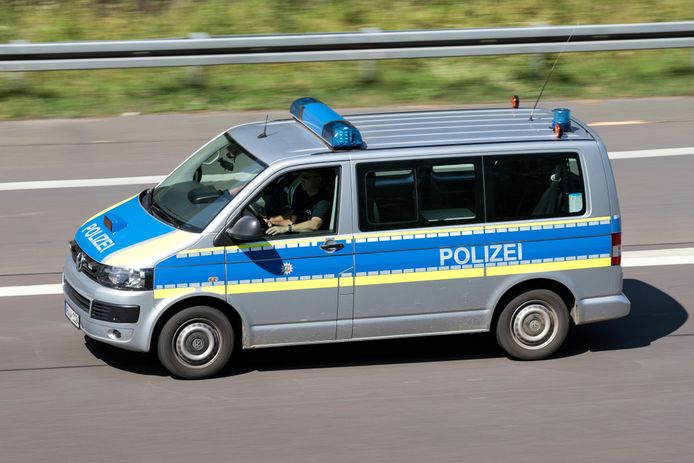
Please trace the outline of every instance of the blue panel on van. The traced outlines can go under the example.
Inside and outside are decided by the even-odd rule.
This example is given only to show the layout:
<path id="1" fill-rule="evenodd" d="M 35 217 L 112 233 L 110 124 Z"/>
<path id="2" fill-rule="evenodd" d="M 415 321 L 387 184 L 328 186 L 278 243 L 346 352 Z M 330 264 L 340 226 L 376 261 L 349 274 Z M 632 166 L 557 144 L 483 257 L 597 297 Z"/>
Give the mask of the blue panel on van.
<path id="1" fill-rule="evenodd" d="M 100 214 L 80 227 L 75 234 L 75 239 L 82 250 L 95 260 L 102 262 L 109 256 L 130 246 L 141 243 L 174 231 L 176 229 L 159 221 L 142 208 L 137 195 L 104 214 Z M 110 231 L 105 224 L 104 220 L 106 215 L 119 217 L 119 231 Z"/>

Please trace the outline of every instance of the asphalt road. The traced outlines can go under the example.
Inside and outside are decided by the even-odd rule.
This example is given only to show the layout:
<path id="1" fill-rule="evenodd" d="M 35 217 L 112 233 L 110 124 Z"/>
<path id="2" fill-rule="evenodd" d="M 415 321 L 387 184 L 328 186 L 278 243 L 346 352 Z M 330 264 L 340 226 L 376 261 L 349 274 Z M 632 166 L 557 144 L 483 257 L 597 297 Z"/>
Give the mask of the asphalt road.
<path id="1" fill-rule="evenodd" d="M 625 291 L 634 306 L 625 319 L 575 328 L 556 359 L 537 362 L 516 362 L 504 358 L 488 335 L 452 336 L 307 347 L 281 348 L 242 352 L 220 378 L 187 383 L 169 378 L 151 355 L 124 352 L 87 340 L 64 319 L 61 296 L 0 297 L 0 461 L 216 461 L 307 462 L 344 461 L 685 462 L 694 461 L 694 324 L 688 315 L 694 311 L 694 265 L 625 268 Z M 229 125 L 264 118 L 265 113 L 149 116 L 69 121 L 0 122 L 0 182 L 157 175 L 169 172 L 194 148 Z M 0 286 L 57 283 L 67 243 L 76 226 L 91 214 L 144 188 L 140 186 L 0 191 Z M 694 247 L 694 156 L 613 160 L 622 205 L 624 250 Z M 694 146 L 694 98 L 672 98 L 630 101 L 572 103 L 573 113 L 586 122 L 646 121 L 640 124 L 598 126 L 610 151 Z"/>

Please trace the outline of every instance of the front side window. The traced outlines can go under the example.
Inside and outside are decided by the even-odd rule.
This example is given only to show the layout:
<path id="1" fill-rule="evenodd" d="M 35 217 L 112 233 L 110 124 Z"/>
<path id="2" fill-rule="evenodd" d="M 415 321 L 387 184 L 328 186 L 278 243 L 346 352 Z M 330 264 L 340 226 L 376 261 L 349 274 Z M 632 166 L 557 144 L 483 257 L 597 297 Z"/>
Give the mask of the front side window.
<path id="1" fill-rule="evenodd" d="M 420 161 L 360 164 L 357 169 L 359 181 L 360 221 L 360 229 L 365 231 L 436 226 L 455 224 L 474 223 L 482 220 L 483 200 L 479 158 L 456 158 Z"/>
<path id="2" fill-rule="evenodd" d="M 171 225 L 188 231 L 201 232 L 226 205 L 254 178 L 263 170 L 266 166 L 244 149 L 229 134 L 225 133 L 203 147 L 174 171 L 158 186 L 153 190 L 149 207 L 151 213 Z"/>
<path id="3" fill-rule="evenodd" d="M 334 233 L 337 227 L 337 208 L 339 185 L 339 167 L 329 168 L 310 168 L 298 170 L 283 174 L 274 180 L 245 207 L 243 215 L 252 215 L 262 220 L 267 227 L 266 234 L 272 236 L 297 237 L 298 234 L 311 234 L 316 235 L 330 233 Z"/>
<path id="4" fill-rule="evenodd" d="M 488 221 L 507 221 L 582 215 L 586 209 L 586 202 L 584 185 L 579 157 L 574 153 L 552 153 L 550 154 L 534 154 L 491 156 L 485 158 L 485 172 Z"/>

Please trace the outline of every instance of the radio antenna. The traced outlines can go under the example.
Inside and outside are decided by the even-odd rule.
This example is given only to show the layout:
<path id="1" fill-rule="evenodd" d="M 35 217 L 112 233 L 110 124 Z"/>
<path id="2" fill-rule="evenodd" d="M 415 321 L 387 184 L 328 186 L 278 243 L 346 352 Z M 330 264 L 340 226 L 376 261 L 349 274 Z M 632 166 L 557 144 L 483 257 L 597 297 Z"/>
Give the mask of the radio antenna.
<path id="1" fill-rule="evenodd" d="M 559 59 L 562 54 L 566 49 L 575 31 L 576 27 L 575 25 L 569 36 L 562 49 L 557 56 L 545 80 L 543 85 L 530 114 L 529 121 L 533 121 L 533 115 L 536 108 L 542 96 L 546 86 L 556 66 Z"/>
<path id="2" fill-rule="evenodd" d="M 258 135 L 257 138 L 261 139 L 262 138 L 266 138 L 267 136 L 267 126 L 268 122 L 269 114 L 267 114 L 263 132 Z"/>

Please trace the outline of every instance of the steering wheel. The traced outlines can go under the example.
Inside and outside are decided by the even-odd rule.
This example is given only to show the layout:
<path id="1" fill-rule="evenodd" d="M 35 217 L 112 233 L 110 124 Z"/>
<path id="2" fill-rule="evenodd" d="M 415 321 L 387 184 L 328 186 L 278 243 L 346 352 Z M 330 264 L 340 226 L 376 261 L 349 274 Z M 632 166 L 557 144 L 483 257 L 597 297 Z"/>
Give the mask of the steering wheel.
<path id="1" fill-rule="evenodd" d="M 246 208 L 260 223 L 262 227 L 263 231 L 266 231 L 269 227 L 264 217 L 260 214 L 252 203 L 249 203 Z"/>

